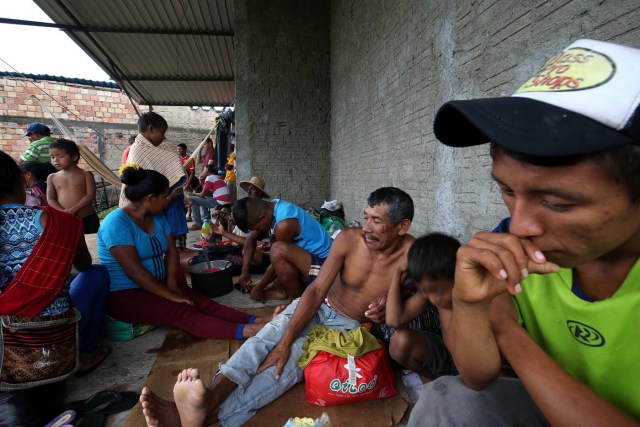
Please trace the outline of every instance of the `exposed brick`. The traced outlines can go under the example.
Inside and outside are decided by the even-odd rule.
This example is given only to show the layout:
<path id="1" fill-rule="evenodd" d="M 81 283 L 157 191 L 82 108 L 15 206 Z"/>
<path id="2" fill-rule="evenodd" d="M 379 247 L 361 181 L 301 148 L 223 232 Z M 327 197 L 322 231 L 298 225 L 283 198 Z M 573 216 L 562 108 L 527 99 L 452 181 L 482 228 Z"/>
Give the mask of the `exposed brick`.
<path id="1" fill-rule="evenodd" d="M 61 105 L 47 97 L 43 97 L 41 91 L 29 82 L 6 78 L 0 78 L 0 84 L 5 102 L 0 107 L 1 113 L 14 117 L 16 121 L 0 122 L 0 148 L 16 159 L 25 150 L 29 142 L 22 134 L 28 122 L 43 120 L 43 113 L 39 103 L 28 98 L 30 94 L 36 94 L 46 107 L 64 121 L 66 126 L 73 130 L 78 141 L 84 144 L 100 155 L 103 160 L 110 168 L 115 169 L 119 166 L 122 152 L 128 145 L 127 137 L 136 133 L 137 115 L 128 98 L 121 91 L 112 89 L 98 90 L 92 87 L 82 87 L 38 80 L 37 85 L 51 95 L 56 94 L 55 98 Z M 215 121 L 215 112 L 193 111 L 188 107 L 162 107 L 154 109 L 166 118 L 171 127 L 167 135 L 172 140 L 186 141 L 193 150 Z M 97 135 L 94 129 L 99 129 L 104 142 L 102 153 L 98 153 Z M 44 112 L 44 120 L 51 128 L 56 128 Z M 174 152 L 175 147 L 168 143 L 162 146 Z M 143 111 L 147 110 L 145 106 L 138 108 Z M 54 134 L 57 138 L 63 135 Z"/>

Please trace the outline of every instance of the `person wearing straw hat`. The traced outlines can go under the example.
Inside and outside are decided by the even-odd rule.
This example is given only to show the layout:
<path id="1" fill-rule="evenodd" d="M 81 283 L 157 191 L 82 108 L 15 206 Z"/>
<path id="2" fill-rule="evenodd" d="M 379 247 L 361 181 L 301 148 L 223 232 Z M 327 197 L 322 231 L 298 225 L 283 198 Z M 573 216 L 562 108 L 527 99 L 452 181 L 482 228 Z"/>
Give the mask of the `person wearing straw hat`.
<path id="1" fill-rule="evenodd" d="M 444 144 L 457 147 L 491 143 L 492 176 L 512 217 L 503 220 L 493 232 L 480 232 L 458 250 L 449 347 L 461 377 L 443 377 L 426 385 L 410 417 L 409 426 L 442 425 L 594 425 L 637 426 L 640 419 L 640 327 L 640 81 L 640 50 L 596 40 L 579 40 L 548 61 L 542 69 L 520 87 L 513 96 L 449 102 L 440 108 L 434 120 L 434 135 Z M 512 367 L 518 378 L 498 378 L 503 359 Z"/>
<path id="2" fill-rule="evenodd" d="M 271 197 L 265 190 L 265 181 L 261 177 L 257 176 L 252 176 L 249 181 L 241 181 L 239 185 L 249 196 L 262 198 L 265 199 L 270 199 Z"/>

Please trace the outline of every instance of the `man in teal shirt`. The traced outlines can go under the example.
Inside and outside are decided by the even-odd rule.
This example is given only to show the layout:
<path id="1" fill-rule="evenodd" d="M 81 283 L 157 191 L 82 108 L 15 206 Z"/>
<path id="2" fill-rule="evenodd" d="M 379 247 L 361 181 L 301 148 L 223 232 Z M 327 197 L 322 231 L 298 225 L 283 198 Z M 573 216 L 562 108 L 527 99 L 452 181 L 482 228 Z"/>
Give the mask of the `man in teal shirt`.
<path id="1" fill-rule="evenodd" d="M 20 161 L 35 161 L 45 163 L 50 163 L 49 145 L 57 139 L 50 136 L 51 132 L 49 127 L 42 123 L 35 122 L 28 125 L 27 129 L 23 134 L 23 136 L 27 136 L 31 143 L 24 153 L 20 155 Z"/>
<path id="2" fill-rule="evenodd" d="M 244 232 L 255 231 L 261 233 L 267 232 L 276 239 L 271 248 L 270 255 L 274 275 L 278 277 L 279 283 L 286 293 L 281 294 L 281 299 L 288 298 L 297 298 L 316 277 L 331 248 L 332 240 L 320 224 L 312 216 L 297 205 L 278 199 L 273 199 L 269 201 L 256 197 L 247 197 L 237 201 L 232 207 L 234 222 Z M 263 278 L 257 285 L 261 291 L 276 277 L 266 272 L 267 279 Z"/>

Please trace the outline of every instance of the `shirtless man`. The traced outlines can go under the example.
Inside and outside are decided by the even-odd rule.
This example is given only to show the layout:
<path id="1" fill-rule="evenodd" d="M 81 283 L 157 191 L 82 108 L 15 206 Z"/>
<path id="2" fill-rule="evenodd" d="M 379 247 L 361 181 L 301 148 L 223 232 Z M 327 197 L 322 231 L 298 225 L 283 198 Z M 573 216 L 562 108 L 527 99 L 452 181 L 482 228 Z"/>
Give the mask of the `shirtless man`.
<path id="1" fill-rule="evenodd" d="M 385 297 L 395 273 L 406 269 L 407 253 L 415 239 L 408 233 L 413 217 L 413 202 L 408 194 L 396 188 L 386 186 L 370 194 L 364 212 L 364 227 L 345 230 L 337 237 L 316 281 L 306 291 L 255 337 L 250 339 L 223 365 L 210 386 L 206 389 L 196 369 L 188 369 L 181 372 L 174 388 L 175 403 L 162 400 L 145 387 L 140 399 L 148 426 L 200 426 L 218 421 L 224 426 L 238 426 L 248 421 L 258 409 L 273 401 L 303 379 L 303 370 L 297 366 L 308 329 L 319 324 L 345 332 L 360 326 L 362 322 L 382 322 L 384 318 Z"/>

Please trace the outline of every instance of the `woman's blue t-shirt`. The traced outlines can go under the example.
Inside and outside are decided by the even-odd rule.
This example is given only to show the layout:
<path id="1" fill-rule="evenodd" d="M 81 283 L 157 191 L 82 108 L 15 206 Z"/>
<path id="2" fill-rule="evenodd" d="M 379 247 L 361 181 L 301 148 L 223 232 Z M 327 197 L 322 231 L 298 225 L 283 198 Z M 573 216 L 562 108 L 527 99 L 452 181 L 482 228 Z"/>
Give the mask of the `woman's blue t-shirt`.
<path id="1" fill-rule="evenodd" d="M 170 225 L 164 214 L 153 215 L 153 222 L 154 226 L 153 233 L 149 234 L 140 228 L 126 212 L 121 209 L 117 209 L 109 214 L 101 224 L 98 233 L 98 254 L 101 264 L 107 268 L 111 280 L 110 291 L 139 288 L 137 284 L 127 276 L 118 262 L 109 250 L 115 246 L 135 246 L 141 265 L 157 279 L 163 283 L 166 279 L 166 266 L 163 256 L 168 249 L 168 237 L 171 233 Z"/>

